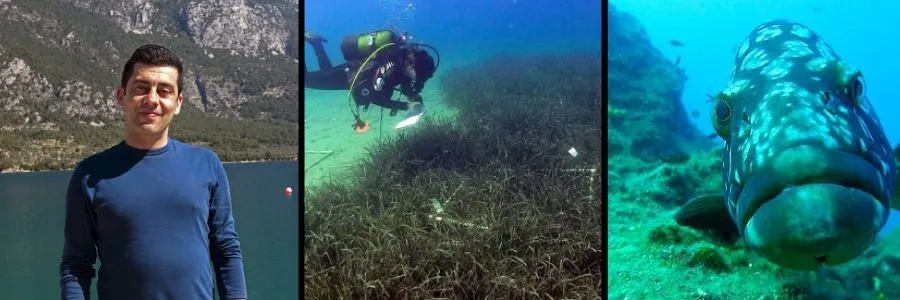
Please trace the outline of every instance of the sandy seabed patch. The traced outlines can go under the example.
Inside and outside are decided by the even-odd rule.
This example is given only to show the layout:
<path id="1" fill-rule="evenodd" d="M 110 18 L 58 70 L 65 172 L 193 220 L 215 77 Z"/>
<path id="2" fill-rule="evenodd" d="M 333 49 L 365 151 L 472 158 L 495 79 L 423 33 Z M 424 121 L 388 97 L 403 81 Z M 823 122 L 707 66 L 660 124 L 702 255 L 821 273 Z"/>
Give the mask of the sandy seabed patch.
<path id="1" fill-rule="evenodd" d="M 372 104 L 367 112 L 361 112 L 362 117 L 372 125 L 366 133 L 358 133 L 352 129 L 353 117 L 347 91 L 326 91 L 305 89 L 304 106 L 304 187 L 309 187 L 331 179 L 341 180 L 352 174 L 358 161 L 366 158 L 368 148 L 375 146 L 380 139 L 392 139 L 403 130 L 408 130 L 414 127 L 397 130 L 392 129 L 406 114 L 399 110 L 396 116 L 391 117 L 388 110 L 384 110 L 382 119 L 382 109 Z M 442 93 L 439 87 L 439 80 L 432 79 L 421 94 L 428 109 L 424 117 L 455 116 L 456 111 L 443 105 Z M 399 92 L 395 92 L 394 98 L 398 98 Z M 402 96 L 402 101 L 407 100 Z"/>

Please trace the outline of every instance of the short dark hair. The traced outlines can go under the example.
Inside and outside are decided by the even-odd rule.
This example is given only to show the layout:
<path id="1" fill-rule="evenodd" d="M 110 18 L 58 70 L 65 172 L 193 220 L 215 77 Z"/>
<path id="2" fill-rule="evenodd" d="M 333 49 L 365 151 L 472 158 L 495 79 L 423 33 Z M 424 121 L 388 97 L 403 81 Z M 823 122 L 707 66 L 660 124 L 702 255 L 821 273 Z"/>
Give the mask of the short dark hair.
<path id="1" fill-rule="evenodd" d="M 182 92 L 183 88 L 183 67 L 182 62 L 176 53 L 162 46 L 151 44 L 146 44 L 136 49 L 126 63 L 121 78 L 121 87 L 125 88 L 129 79 L 133 75 L 135 63 L 140 63 L 153 66 L 166 66 L 176 68 L 178 72 L 177 85 L 179 96 Z"/>
<path id="2" fill-rule="evenodd" d="M 434 59 L 423 49 L 415 49 L 413 53 L 415 57 L 415 69 L 417 77 L 420 77 L 423 81 L 428 79 L 432 77 L 434 73 L 436 68 Z"/>

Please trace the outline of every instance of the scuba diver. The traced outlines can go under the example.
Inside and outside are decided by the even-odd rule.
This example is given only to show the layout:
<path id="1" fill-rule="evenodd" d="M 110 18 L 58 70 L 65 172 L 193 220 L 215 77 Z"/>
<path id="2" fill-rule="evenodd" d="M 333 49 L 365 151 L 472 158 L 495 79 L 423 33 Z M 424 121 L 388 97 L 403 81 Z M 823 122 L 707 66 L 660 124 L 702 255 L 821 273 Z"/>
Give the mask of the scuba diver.
<path id="1" fill-rule="evenodd" d="M 304 87 L 322 90 L 347 90 L 355 105 L 348 99 L 355 121 L 353 127 L 358 132 L 365 132 L 369 127 L 369 123 L 363 120 L 359 114 L 360 106 L 366 111 L 373 104 L 390 110 L 390 116 L 395 116 L 398 110 L 408 111 L 406 116 L 394 129 L 406 127 L 415 124 L 426 110 L 420 94 L 426 82 L 433 76 L 437 66 L 433 57 L 421 47 L 431 48 L 439 58 L 437 50 L 428 45 L 410 42 L 411 38 L 406 33 L 398 34 L 389 30 L 381 30 L 364 34 L 345 37 L 340 46 L 341 51 L 346 62 L 334 67 L 324 50 L 323 43 L 328 41 L 315 33 L 305 32 L 304 38 L 313 48 L 319 64 L 319 71 L 310 72 L 304 63 Z M 408 98 L 408 103 L 392 99 L 395 89 Z"/>

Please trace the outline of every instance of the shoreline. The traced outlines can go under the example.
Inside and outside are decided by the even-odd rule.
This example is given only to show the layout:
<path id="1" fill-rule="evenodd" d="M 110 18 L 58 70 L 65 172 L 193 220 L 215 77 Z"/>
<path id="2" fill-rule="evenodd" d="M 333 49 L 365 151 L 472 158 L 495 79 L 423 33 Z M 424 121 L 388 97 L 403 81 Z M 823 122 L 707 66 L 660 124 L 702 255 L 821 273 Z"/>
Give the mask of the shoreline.
<path id="1" fill-rule="evenodd" d="M 73 171 L 74 169 L 67 168 L 65 169 L 55 169 L 33 170 L 29 170 L 18 168 L 12 168 L 0 171 L 0 175 L 11 174 L 42 172 L 68 171 Z M 223 165 L 233 164 L 252 163 L 277 162 L 295 161 L 299 162 L 298 156 L 294 158 L 284 159 L 276 159 L 268 160 L 264 159 L 252 160 L 228 161 L 222 161 Z"/>

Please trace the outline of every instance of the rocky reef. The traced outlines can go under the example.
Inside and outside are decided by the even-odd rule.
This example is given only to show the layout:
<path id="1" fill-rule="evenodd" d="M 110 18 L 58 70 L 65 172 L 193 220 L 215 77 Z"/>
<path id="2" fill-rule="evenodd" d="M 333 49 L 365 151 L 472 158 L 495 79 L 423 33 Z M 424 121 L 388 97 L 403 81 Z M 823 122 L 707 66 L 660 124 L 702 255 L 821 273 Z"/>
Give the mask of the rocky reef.
<path id="1" fill-rule="evenodd" d="M 607 83 L 609 90 L 609 126 L 619 129 L 609 131 L 609 152 L 611 156 L 620 154 L 629 155 L 647 161 L 676 158 L 710 145 L 691 123 L 681 101 L 684 84 L 687 78 L 683 71 L 665 57 L 649 43 L 646 31 L 638 21 L 629 15 L 619 13 L 614 6 L 610 6 L 609 31 L 609 51 Z M 660 131 L 659 127 L 666 127 L 667 131 Z"/>

